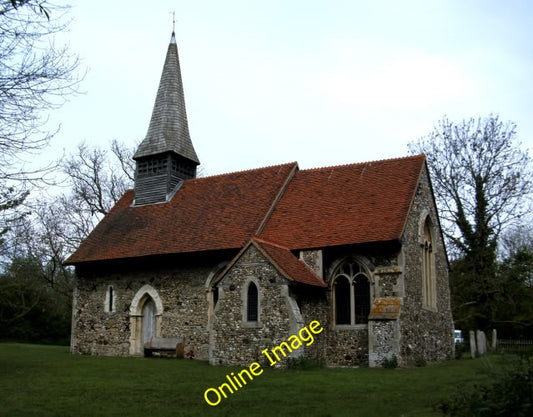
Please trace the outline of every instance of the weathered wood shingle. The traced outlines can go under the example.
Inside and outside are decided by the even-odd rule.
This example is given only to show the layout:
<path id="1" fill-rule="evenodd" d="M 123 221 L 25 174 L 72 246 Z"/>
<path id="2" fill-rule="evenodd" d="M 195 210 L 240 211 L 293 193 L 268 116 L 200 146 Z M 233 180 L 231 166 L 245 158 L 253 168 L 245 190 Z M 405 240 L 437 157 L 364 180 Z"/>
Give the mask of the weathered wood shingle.
<path id="1" fill-rule="evenodd" d="M 168 49 L 153 110 L 147 134 L 134 155 L 134 159 L 170 152 L 174 152 L 198 164 L 200 163 L 191 140 L 188 126 L 181 72 L 175 36 L 173 32 Z"/>

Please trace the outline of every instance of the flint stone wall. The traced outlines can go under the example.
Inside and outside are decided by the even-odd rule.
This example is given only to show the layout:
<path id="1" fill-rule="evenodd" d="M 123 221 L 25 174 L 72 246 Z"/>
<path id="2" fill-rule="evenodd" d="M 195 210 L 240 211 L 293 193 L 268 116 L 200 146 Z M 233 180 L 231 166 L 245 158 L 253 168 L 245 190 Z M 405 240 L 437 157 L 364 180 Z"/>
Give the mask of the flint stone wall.
<path id="1" fill-rule="evenodd" d="M 390 360 L 396 357 L 399 361 L 399 345 L 401 340 L 399 326 L 399 321 L 395 320 L 373 320 L 369 322 L 370 344 L 371 348 L 369 356 L 369 366 L 372 367 L 381 366 L 385 360 Z"/>
<path id="2" fill-rule="evenodd" d="M 185 351 L 193 350 L 196 358 L 207 360 L 209 339 L 207 330 L 208 312 L 208 301 L 206 287 L 206 280 L 216 265 L 211 266 L 129 271 L 122 273 L 108 273 L 102 272 L 78 273 L 74 293 L 71 352 L 95 355 L 125 356 L 130 354 L 130 309 L 133 298 L 143 285 L 149 285 L 157 291 L 162 302 L 163 308 L 158 336 L 163 337 L 182 337 L 185 344 Z M 114 304 L 114 312 L 106 312 L 107 293 L 109 286 L 113 286 Z"/>
<path id="3" fill-rule="evenodd" d="M 421 359 L 430 362 L 451 358 L 453 354 L 453 322 L 451 317 L 448 267 L 428 178 L 424 170 L 406 226 L 401 244 L 367 245 L 302 252 L 299 256 L 329 283 L 335 268 L 345 257 L 353 255 L 363 261 L 370 274 L 372 298 L 403 297 L 399 318 L 394 321 L 371 322 L 367 325 L 336 326 L 334 322 L 332 289 L 298 285 L 285 279 L 253 245 L 242 255 L 218 285 L 218 301 L 215 307 L 209 282 L 223 261 L 229 262 L 235 254 L 190 263 L 176 262 L 161 268 L 154 262 L 147 266 L 92 270 L 77 269 L 78 276 L 74 291 L 71 351 L 77 353 L 122 356 L 131 354 L 131 302 L 141 287 L 148 284 L 157 291 L 163 307 L 163 314 L 159 317 L 158 337 L 183 337 L 186 351 L 193 350 L 197 359 L 209 360 L 213 364 L 226 364 L 248 366 L 255 361 L 266 364 L 262 350 L 273 348 L 314 320 L 318 320 L 325 331 L 315 336 L 312 346 L 303 346 L 291 355 L 323 359 L 328 366 L 359 366 L 376 365 L 394 353 L 402 366 Z M 437 303 L 436 310 L 423 306 L 422 283 L 422 248 L 420 242 L 421 225 L 428 213 L 433 223 Z M 246 299 L 248 284 L 252 281 L 258 286 L 259 318 L 257 324 L 246 321 Z M 109 286 L 113 286 L 113 312 L 107 312 Z"/>
<path id="4" fill-rule="evenodd" d="M 406 226 L 403 241 L 404 296 L 400 318 L 401 346 L 401 364 L 407 364 L 421 360 L 432 362 L 445 360 L 453 357 L 453 322 L 450 304 L 450 295 L 448 275 L 448 265 L 442 238 L 439 227 L 437 212 L 430 191 L 430 185 L 427 170 L 424 168 Z M 422 283 L 422 263 L 423 249 L 420 242 L 421 228 L 425 219 L 428 214 L 434 226 L 432 231 L 434 244 L 436 287 L 436 309 L 431 309 L 423 305 Z"/>
<path id="5" fill-rule="evenodd" d="M 263 256 L 254 246 L 250 246 L 242 255 L 225 277 L 218 283 L 219 293 L 219 298 L 214 310 L 214 315 L 212 323 L 210 363 L 216 365 L 235 365 L 248 366 L 254 361 L 268 366 L 268 359 L 260 352 L 265 349 L 270 349 L 278 345 L 305 325 L 297 307 L 296 301 L 290 294 L 289 283 Z M 247 305 L 246 300 L 248 287 L 250 282 L 254 282 L 258 290 L 258 319 L 256 323 L 247 321 L 246 312 Z M 294 352 L 293 357 L 302 354 L 303 347 Z M 278 364 L 283 367 L 285 361 L 281 360 Z"/>

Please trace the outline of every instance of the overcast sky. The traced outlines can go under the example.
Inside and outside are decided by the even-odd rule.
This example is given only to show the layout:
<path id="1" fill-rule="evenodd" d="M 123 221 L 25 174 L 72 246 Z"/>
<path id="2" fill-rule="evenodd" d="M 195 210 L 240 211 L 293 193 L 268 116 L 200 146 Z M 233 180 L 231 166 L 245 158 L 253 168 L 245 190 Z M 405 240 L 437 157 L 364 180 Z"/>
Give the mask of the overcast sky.
<path id="1" fill-rule="evenodd" d="M 62 127 L 52 144 L 54 154 L 73 151 L 80 141 L 107 146 L 113 138 L 132 145 L 145 138 L 172 28 L 172 11 L 176 12 L 176 32 L 191 138 L 207 175 L 296 161 L 303 169 L 407 155 L 407 143 L 429 133 L 445 114 L 452 120 L 498 113 L 502 119 L 516 122 L 523 147 L 533 150 L 533 2 L 477 0 L 438 1 L 278 0 L 205 0 L 111 1 L 93 0 L 74 5 L 69 15 L 74 19 L 67 37 L 72 51 L 78 53 L 89 70 L 81 87 L 86 93 L 73 98 L 50 118 Z"/>

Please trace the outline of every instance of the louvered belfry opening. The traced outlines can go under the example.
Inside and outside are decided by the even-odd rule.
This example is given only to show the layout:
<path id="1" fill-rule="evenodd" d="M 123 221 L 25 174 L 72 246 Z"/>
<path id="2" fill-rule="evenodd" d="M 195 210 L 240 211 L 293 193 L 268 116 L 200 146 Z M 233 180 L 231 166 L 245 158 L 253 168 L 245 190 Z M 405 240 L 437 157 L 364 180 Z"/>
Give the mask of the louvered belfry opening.
<path id="1" fill-rule="evenodd" d="M 135 205 L 141 205 L 167 201 L 179 186 L 182 181 L 196 177 L 196 165 L 190 162 L 185 158 L 169 153 L 147 157 L 137 160 L 135 178 Z"/>
<path id="2" fill-rule="evenodd" d="M 182 181 L 196 177 L 196 169 L 199 164 L 199 160 L 194 149 L 189 132 L 181 73 L 175 34 L 172 33 L 149 126 L 146 136 L 139 146 L 134 156 L 136 167 L 134 191 L 135 205 L 140 205 L 164 202 L 168 201 L 180 186 Z"/>

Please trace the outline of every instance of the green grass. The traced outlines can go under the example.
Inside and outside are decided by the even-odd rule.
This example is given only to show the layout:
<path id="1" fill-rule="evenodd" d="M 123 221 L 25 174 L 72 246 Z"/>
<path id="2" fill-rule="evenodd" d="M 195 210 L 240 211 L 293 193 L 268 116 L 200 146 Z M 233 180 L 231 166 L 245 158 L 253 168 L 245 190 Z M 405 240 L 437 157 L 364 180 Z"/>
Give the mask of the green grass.
<path id="1" fill-rule="evenodd" d="M 242 367 L 213 367 L 204 362 L 187 360 L 95 357 L 71 355 L 66 347 L 17 344 L 0 344 L 0 416 L 173 416 L 276 416 L 336 417 L 349 416 L 371 417 L 418 416 L 428 417 L 440 415 L 432 407 L 457 388 L 488 379 L 488 370 L 502 366 L 503 358 L 493 357 L 471 360 L 452 361 L 422 368 L 398 369 L 324 369 L 280 370 L 268 369 L 216 406 L 209 406 L 202 397 L 207 388 L 220 386 L 231 371 L 240 371 Z"/>

